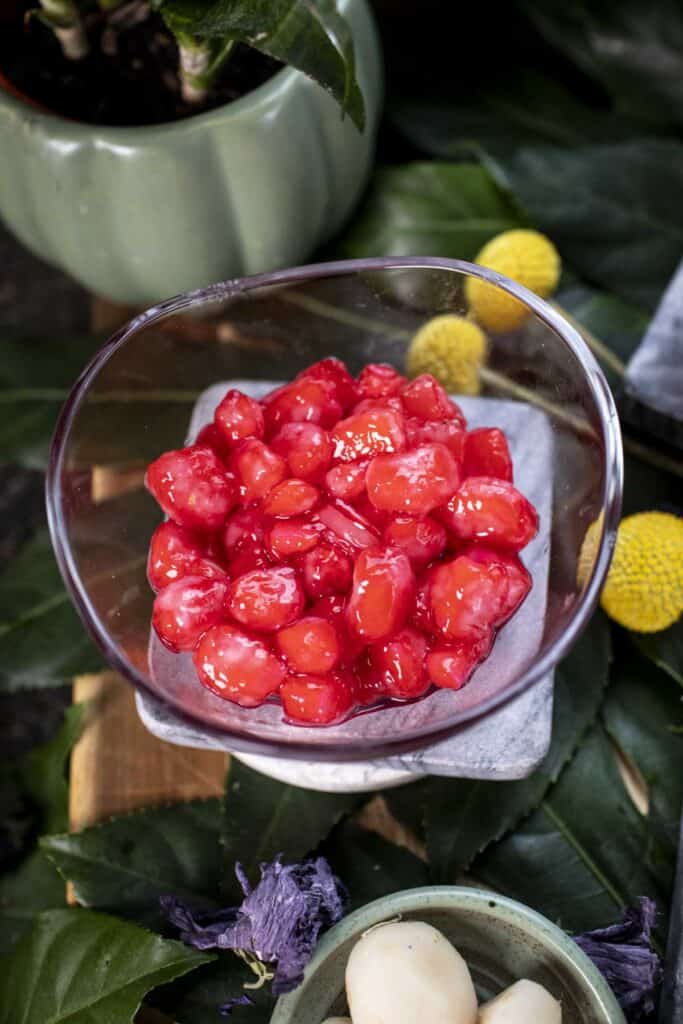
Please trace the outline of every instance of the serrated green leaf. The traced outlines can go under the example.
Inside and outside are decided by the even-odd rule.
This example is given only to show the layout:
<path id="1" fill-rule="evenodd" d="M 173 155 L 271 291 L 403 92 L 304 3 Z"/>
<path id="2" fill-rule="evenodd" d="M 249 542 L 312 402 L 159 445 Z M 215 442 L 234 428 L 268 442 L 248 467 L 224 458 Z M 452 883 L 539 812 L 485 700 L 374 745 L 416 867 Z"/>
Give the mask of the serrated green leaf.
<path id="1" fill-rule="evenodd" d="M 474 164 L 435 163 L 408 164 L 378 171 L 368 196 L 349 229 L 335 245 L 335 251 L 347 257 L 422 255 L 472 259 L 486 241 L 497 233 L 524 224 L 523 218 L 509 196 L 497 186 L 485 168 Z"/>
<path id="2" fill-rule="evenodd" d="M 646 634 L 632 634 L 633 639 L 642 653 L 656 665 L 670 676 L 679 686 L 683 686 L 683 619 L 679 619 L 677 623 L 665 630 L 656 633 Z"/>
<path id="3" fill-rule="evenodd" d="M 337 822 L 354 808 L 360 799 L 356 794 L 326 793 L 303 789 L 266 777 L 233 759 L 228 778 L 223 833 L 225 860 L 225 888 L 229 898 L 241 902 L 242 895 L 234 875 L 235 862 L 241 862 L 250 880 L 257 880 L 259 863 L 271 861 L 280 853 L 286 862 L 298 861 L 314 850 L 326 837 Z"/>
<path id="4" fill-rule="evenodd" d="M 365 117 L 363 97 L 355 77 L 354 50 L 351 32 L 345 20 L 338 12 L 335 0 L 316 0 L 315 4 L 307 0 L 155 0 L 154 6 L 161 10 L 173 31 L 202 39 L 232 39 L 246 44 L 301 71 L 316 81 L 338 101 L 344 113 L 348 113 L 361 131 L 364 127 Z"/>
<path id="5" fill-rule="evenodd" d="M 618 109 L 658 126 L 683 125 L 683 10 L 677 0 L 658 0 L 657 4 L 648 5 L 635 0 L 621 0 L 616 4 L 608 0 L 575 0 L 570 4 L 549 4 L 543 0 L 522 0 L 521 6 L 538 30 L 554 47 L 604 86 L 611 95 Z"/>
<path id="6" fill-rule="evenodd" d="M 172 894 L 196 909 L 217 910 L 223 862 L 219 844 L 223 801 L 215 798 L 140 810 L 76 833 L 44 836 L 41 840 L 41 848 L 63 876 L 71 882 L 77 901 L 90 908 L 111 912 L 157 930 L 165 923 L 158 904 L 161 896 Z"/>
<path id="7" fill-rule="evenodd" d="M 337 826 L 323 846 L 321 851 L 328 859 L 333 869 L 347 889 L 349 896 L 349 912 L 387 894 L 429 884 L 429 872 L 426 863 L 405 848 L 388 841 L 378 834 L 347 821 Z"/>
<path id="8" fill-rule="evenodd" d="M 621 781 L 613 748 L 602 727 L 596 724 L 556 784 L 530 818 L 510 836 L 491 846 L 473 864 L 472 875 L 504 894 L 525 902 L 571 931 L 578 932 L 611 923 L 624 907 L 637 903 L 639 896 L 646 895 L 656 900 L 659 910 L 658 935 L 664 942 L 674 874 L 665 850 L 634 806 Z"/>
<path id="9" fill-rule="evenodd" d="M 683 804 L 683 737 L 680 732 L 683 721 L 683 696 L 679 687 L 664 673 L 628 645 L 624 645 L 612 669 L 612 681 L 604 708 L 604 714 L 607 731 L 636 767 L 647 785 L 649 805 L 648 821 L 669 842 L 670 860 L 674 863 L 679 839 L 681 808 Z"/>
<path id="10" fill-rule="evenodd" d="M 49 911 L 41 914 L 32 930 L 3 962 L 0 972 L 0 1024 L 94 1024 L 129 1024 L 147 991 L 214 959 L 209 955 L 200 953 L 177 942 L 162 939 L 136 926 L 99 913 L 75 909 Z"/>
<path id="11" fill-rule="evenodd" d="M 612 291 L 627 301 L 653 310 L 677 267 L 683 247 L 683 148 L 675 141 L 645 139 L 618 144 L 582 146 L 568 151 L 554 147 L 521 147 L 512 155 L 499 161 L 501 183 L 509 187 L 527 212 L 531 222 L 553 240 L 562 255 L 588 281 Z"/>
<path id="12" fill-rule="evenodd" d="M 76 675 L 102 669 L 102 659 L 87 635 L 63 585 L 54 557 L 47 530 L 41 530 L 20 552 L 0 576 L 0 692 L 65 685 Z"/>
<path id="13" fill-rule="evenodd" d="M 454 883 L 459 874 L 467 870 L 476 855 L 513 828 L 537 806 L 575 751 L 587 729 L 597 718 L 607 682 L 611 655 L 610 633 L 606 618 L 599 612 L 572 651 L 556 669 L 553 717 L 553 735 L 550 749 L 541 766 L 528 778 L 511 782 L 498 782 L 458 779 L 432 778 L 422 795 L 425 818 L 425 831 L 432 878 L 437 883 Z"/>

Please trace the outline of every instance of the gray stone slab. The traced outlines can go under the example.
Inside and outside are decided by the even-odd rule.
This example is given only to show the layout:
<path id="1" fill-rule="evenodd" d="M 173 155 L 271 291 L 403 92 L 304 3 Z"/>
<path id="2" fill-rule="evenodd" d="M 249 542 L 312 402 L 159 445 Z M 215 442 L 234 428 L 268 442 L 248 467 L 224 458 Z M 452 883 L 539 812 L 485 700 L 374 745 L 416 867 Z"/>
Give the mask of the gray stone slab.
<path id="1" fill-rule="evenodd" d="M 413 753 L 370 762 L 335 764 L 237 755 L 244 761 L 269 774 L 313 789 L 369 789 L 403 782 L 425 773 L 482 779 L 512 779 L 526 776 L 539 764 L 548 749 L 551 733 L 553 679 L 551 674 L 535 686 L 487 716 L 467 725 L 447 740 Z M 355 736 L 378 737 L 398 724 L 420 725 L 444 710 L 455 707 L 462 694 L 476 685 L 478 694 L 494 690 L 498 672 L 520 669 L 540 644 L 544 624 L 547 595 L 553 447 L 551 427 L 542 411 L 516 402 L 484 398 L 458 398 L 471 426 L 497 425 L 507 433 L 514 459 L 517 485 L 538 508 L 541 524 L 539 534 L 522 555 L 534 581 L 533 590 L 516 616 L 501 630 L 492 653 L 461 692 L 439 691 L 423 701 L 356 718 L 352 722 L 330 729 L 353 730 Z M 230 743 L 182 722 L 159 700 L 138 694 L 138 708 L 142 721 L 153 734 L 180 745 L 230 750 Z M 216 406 L 228 387 L 236 387 L 259 398 L 278 383 L 238 380 L 217 384 L 203 393 L 193 411 L 187 437 L 189 442 L 212 417 Z M 151 634 L 149 657 L 151 674 L 158 679 L 178 679 L 194 672 L 189 657 L 170 653 Z M 260 731 L 273 739 L 295 728 L 282 722 L 280 708 L 272 704 L 258 709 Z M 207 698 L 223 706 L 227 703 L 207 693 Z M 296 726 L 298 741 L 308 731 Z M 231 705 L 231 714 L 243 713 Z"/>

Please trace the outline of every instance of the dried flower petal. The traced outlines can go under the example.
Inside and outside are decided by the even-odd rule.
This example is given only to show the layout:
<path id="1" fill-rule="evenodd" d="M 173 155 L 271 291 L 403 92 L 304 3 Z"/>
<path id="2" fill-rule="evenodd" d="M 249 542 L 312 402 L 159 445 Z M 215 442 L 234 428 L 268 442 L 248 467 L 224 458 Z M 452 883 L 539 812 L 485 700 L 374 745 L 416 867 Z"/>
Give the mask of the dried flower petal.
<path id="1" fill-rule="evenodd" d="M 629 1022 L 636 1024 L 654 1011 L 656 990 L 661 980 L 662 972 L 659 958 L 651 947 L 651 933 L 656 917 L 656 905 L 652 900 L 642 897 L 638 908 L 627 909 L 621 922 L 604 928 L 591 931 L 575 937 L 576 942 L 595 964 L 608 982 Z"/>
<path id="2" fill-rule="evenodd" d="M 246 993 L 231 999 L 219 1007 L 219 1014 L 226 1017 L 230 1015 L 233 1009 L 237 1006 L 247 1006 L 254 1005 L 253 1001 Z"/>
<path id="3" fill-rule="evenodd" d="M 169 919 L 180 931 L 182 941 L 199 949 L 225 949 L 252 955 L 264 964 L 275 964 L 272 988 L 273 995 L 279 995 L 291 990 L 301 981 L 304 969 L 312 954 L 321 932 L 340 919 L 343 913 L 345 892 L 324 857 L 298 864 L 283 865 L 279 857 L 273 863 L 261 865 L 261 878 L 257 886 L 252 889 L 240 864 L 236 864 L 236 874 L 245 895 L 242 905 L 211 914 L 193 914 L 188 907 L 174 897 L 163 897 L 162 905 Z"/>

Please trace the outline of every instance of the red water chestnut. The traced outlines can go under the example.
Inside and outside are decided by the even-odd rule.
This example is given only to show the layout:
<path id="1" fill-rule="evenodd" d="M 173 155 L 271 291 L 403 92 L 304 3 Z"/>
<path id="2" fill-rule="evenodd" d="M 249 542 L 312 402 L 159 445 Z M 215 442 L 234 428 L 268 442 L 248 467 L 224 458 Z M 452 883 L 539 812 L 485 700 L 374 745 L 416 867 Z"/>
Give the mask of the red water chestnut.
<path id="1" fill-rule="evenodd" d="M 280 630 L 276 637 L 276 645 L 292 671 L 298 673 L 322 675 L 332 670 L 340 659 L 339 639 L 335 627 L 327 617 L 305 616 L 288 626 Z"/>
<path id="2" fill-rule="evenodd" d="M 286 477 L 288 468 L 285 459 L 260 440 L 253 439 L 242 442 L 233 455 L 232 465 L 239 484 L 242 503 L 246 505 L 266 498 L 272 489 Z"/>
<path id="3" fill-rule="evenodd" d="M 339 422 L 330 433 L 333 446 L 333 456 L 336 461 L 349 462 L 367 458 L 381 453 L 402 451 L 405 446 L 405 431 L 401 414 L 389 409 L 379 407 L 359 414 L 355 414 Z"/>
<path id="4" fill-rule="evenodd" d="M 216 625 L 204 634 L 194 650 L 193 661 L 200 682 L 215 694 L 245 707 L 257 707 L 270 695 L 277 692 L 285 675 L 285 669 L 282 663 L 270 650 L 263 640 L 253 636 L 231 624 Z"/>
<path id="5" fill-rule="evenodd" d="M 423 516 L 447 501 L 459 485 L 460 475 L 457 463 L 447 448 L 440 444 L 426 444 L 402 453 L 380 455 L 371 460 L 366 475 L 366 485 L 368 496 L 373 505 L 381 510 Z"/>
<path id="6" fill-rule="evenodd" d="M 429 688 L 429 680 L 425 671 L 425 661 L 428 645 L 425 635 L 413 627 L 407 626 L 397 632 L 384 642 L 374 645 L 369 649 L 371 662 L 382 678 L 384 693 L 391 697 L 402 699 L 412 699 L 420 696 Z"/>
<path id="7" fill-rule="evenodd" d="M 400 393 L 401 399 L 407 416 L 414 417 L 422 421 L 432 421 L 455 420 L 461 428 L 466 424 L 461 411 L 449 398 L 447 393 L 440 383 L 430 374 L 422 374 L 403 387 Z"/>
<path id="8" fill-rule="evenodd" d="M 433 570 L 430 586 L 430 601 L 435 625 L 447 639 L 456 641 L 477 642 L 488 636 L 492 628 L 500 622 L 508 595 L 508 580 L 506 571 L 503 566 L 496 564 L 484 565 L 466 556 L 459 556 L 453 560 L 439 565 Z"/>
<path id="9" fill-rule="evenodd" d="M 205 531 L 215 531 L 221 527 L 237 499 L 237 490 L 235 479 L 211 448 L 191 446 L 184 449 L 166 452 L 157 459 L 147 468 L 145 484 L 165 513 L 179 525 Z"/>
<path id="10" fill-rule="evenodd" d="M 402 626 L 414 605 L 415 589 L 415 577 L 408 558 L 401 550 L 389 548 L 372 548 L 363 551 L 359 554 L 354 567 L 352 586 L 346 611 L 347 621 L 351 632 L 368 644 L 388 638 Z"/>
<path id="11" fill-rule="evenodd" d="M 225 574 L 225 569 L 215 560 L 208 556 L 208 547 L 205 536 L 181 526 L 171 521 L 163 522 L 155 531 L 150 542 L 147 571 L 149 583 L 153 590 L 158 591 L 169 584 L 189 575 L 200 576 L 207 578 L 222 578 Z"/>
<path id="12" fill-rule="evenodd" d="M 229 611 L 237 621 L 252 630 L 270 632 L 281 628 L 291 622 L 299 616 L 304 606 L 304 595 L 296 573 L 292 568 L 280 566 L 253 570 L 234 580 L 230 588 Z"/>
<path id="13" fill-rule="evenodd" d="M 478 476 L 494 477 L 511 483 L 513 479 L 513 466 L 507 440 L 504 433 L 497 428 L 482 428 L 468 432 L 465 441 L 463 477 Z"/>
<path id="14" fill-rule="evenodd" d="M 261 405 L 251 397 L 235 389 L 230 389 L 217 407 L 214 416 L 214 424 L 230 447 L 234 447 L 241 441 L 250 438 L 262 439 L 264 432 L 264 417 Z"/>
<path id="15" fill-rule="evenodd" d="M 481 540 L 493 546 L 516 551 L 526 546 L 536 534 L 538 529 L 538 515 L 530 503 L 511 483 L 491 477 L 468 477 L 448 502 L 440 517 L 450 531 L 460 540 Z"/>
<path id="16" fill-rule="evenodd" d="M 351 583 L 353 566 L 351 559 L 342 551 L 328 543 L 320 543 L 304 555 L 300 564 L 301 575 L 305 591 L 311 598 L 315 599 L 336 593 L 347 591 Z"/>
<path id="17" fill-rule="evenodd" d="M 315 482 L 319 481 L 331 463 L 333 448 L 328 432 L 314 423 L 286 423 L 270 441 L 271 449 L 286 459 L 293 476 Z"/>
<path id="18" fill-rule="evenodd" d="M 319 492 L 317 488 L 308 482 L 294 478 L 288 478 L 275 486 L 263 501 L 263 512 L 267 515 L 275 517 L 284 518 L 301 515 L 311 510 L 317 503 L 319 496 Z"/>
<path id="19" fill-rule="evenodd" d="M 206 631 L 226 617 L 226 605 L 228 594 L 228 579 L 208 579 L 198 576 L 188 576 L 170 584 L 158 593 L 154 602 L 152 621 L 154 629 L 165 646 L 174 651 L 191 650 Z"/>
<path id="20" fill-rule="evenodd" d="M 410 560 L 415 572 L 419 572 L 443 553 L 447 540 L 446 530 L 439 522 L 427 516 L 418 518 L 398 517 L 390 522 L 384 531 L 384 540 L 387 544 L 402 549 Z"/>

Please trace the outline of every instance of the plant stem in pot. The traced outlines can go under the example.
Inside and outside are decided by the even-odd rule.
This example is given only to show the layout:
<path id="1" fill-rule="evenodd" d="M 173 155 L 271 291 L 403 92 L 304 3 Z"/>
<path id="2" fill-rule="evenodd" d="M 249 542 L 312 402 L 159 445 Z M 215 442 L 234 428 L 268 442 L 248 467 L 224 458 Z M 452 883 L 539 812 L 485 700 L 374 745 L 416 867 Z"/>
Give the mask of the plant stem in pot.
<path id="1" fill-rule="evenodd" d="M 236 41 L 231 38 L 220 41 L 213 40 L 204 41 L 183 33 L 176 32 L 179 48 L 181 93 L 184 100 L 189 103 L 200 104 L 206 100 L 209 89 L 224 66 L 234 47 Z"/>
<path id="2" fill-rule="evenodd" d="M 63 53 L 66 58 L 72 60 L 81 60 L 88 54 L 89 45 L 80 12 L 76 3 L 71 0 L 41 0 L 41 9 L 34 15 L 52 30 L 61 47 Z"/>

